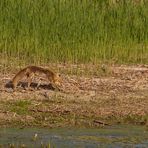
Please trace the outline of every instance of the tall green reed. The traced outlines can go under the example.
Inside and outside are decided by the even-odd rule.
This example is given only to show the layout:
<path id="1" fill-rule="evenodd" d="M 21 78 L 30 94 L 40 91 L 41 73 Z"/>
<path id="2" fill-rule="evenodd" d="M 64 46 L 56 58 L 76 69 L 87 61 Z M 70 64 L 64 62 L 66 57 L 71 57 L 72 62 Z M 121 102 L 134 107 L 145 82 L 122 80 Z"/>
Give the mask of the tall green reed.
<path id="1" fill-rule="evenodd" d="M 148 26 L 147 28 L 148 20 L 148 2 L 143 0 L 143 3 L 135 3 L 129 0 L 121 0 L 118 2 L 111 0 L 42 0 L 1 0 L 0 5 L 0 53 L 4 63 L 31 63 L 38 64 L 52 62 L 69 62 L 73 63 L 84 62 L 101 62 L 99 61 L 107 62 L 114 61 L 118 63 L 148 63 Z"/>

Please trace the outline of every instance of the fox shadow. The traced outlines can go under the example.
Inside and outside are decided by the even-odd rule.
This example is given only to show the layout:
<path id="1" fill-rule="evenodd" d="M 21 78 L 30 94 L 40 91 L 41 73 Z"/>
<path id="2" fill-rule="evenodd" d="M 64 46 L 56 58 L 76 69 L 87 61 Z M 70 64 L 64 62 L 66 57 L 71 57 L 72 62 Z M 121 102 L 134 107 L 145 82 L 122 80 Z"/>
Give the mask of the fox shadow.
<path id="1" fill-rule="evenodd" d="M 32 82 L 30 86 L 30 88 L 35 89 L 37 88 L 37 85 L 38 87 L 38 89 L 51 90 L 55 90 L 55 88 L 50 84 L 40 84 L 39 87 L 38 84 L 39 83 Z M 26 87 L 27 89 L 28 83 L 26 82 L 22 82 L 20 81 L 17 86 L 18 86 L 25 89 Z M 7 83 L 6 83 L 5 87 L 8 88 L 13 88 L 12 82 L 10 81 Z"/>

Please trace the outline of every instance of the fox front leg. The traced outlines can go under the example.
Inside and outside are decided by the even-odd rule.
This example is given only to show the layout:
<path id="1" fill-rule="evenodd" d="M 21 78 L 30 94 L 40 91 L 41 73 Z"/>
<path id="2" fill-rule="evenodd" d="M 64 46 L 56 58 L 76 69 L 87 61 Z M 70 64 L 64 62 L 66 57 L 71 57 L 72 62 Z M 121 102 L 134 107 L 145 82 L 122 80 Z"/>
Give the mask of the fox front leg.
<path id="1" fill-rule="evenodd" d="M 32 82 L 32 80 L 34 76 L 33 72 L 32 74 L 27 75 L 28 79 L 28 82 L 27 89 L 29 89 Z"/>
<path id="2" fill-rule="evenodd" d="M 39 89 L 41 83 L 41 79 L 40 79 L 37 85 L 36 89 Z"/>

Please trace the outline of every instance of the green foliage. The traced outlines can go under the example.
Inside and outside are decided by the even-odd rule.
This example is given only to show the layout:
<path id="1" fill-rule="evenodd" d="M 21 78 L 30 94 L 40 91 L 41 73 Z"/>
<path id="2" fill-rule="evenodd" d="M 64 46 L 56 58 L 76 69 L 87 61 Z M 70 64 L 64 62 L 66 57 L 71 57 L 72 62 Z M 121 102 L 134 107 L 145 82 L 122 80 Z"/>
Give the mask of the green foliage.
<path id="1" fill-rule="evenodd" d="M 31 102 L 29 101 L 23 100 L 19 100 L 17 102 L 16 100 L 13 104 L 13 107 L 12 105 L 10 109 L 13 113 L 14 112 L 20 115 L 28 114 L 28 108 L 31 104 Z"/>
<path id="2" fill-rule="evenodd" d="M 117 3 L 112 0 L 30 0 L 1 0 L 0 5 L 0 53 L 5 60 L 7 56 L 7 62 L 9 63 L 14 56 L 18 62 L 38 63 L 57 62 L 87 62 L 110 61 L 114 61 L 120 63 L 144 63 L 148 62 L 148 26 L 147 28 L 148 20 L 148 2 L 146 1 L 137 4 L 127 0 L 121 0 Z"/>

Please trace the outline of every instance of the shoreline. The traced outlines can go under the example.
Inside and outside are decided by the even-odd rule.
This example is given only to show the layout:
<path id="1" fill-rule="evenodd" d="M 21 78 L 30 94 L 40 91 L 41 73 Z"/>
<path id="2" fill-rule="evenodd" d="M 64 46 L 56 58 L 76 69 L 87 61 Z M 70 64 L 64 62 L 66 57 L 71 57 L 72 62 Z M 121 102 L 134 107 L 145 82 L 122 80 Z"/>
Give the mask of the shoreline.
<path id="1" fill-rule="evenodd" d="M 147 66 L 143 68 L 142 66 L 135 66 L 135 68 L 128 66 L 106 66 L 105 72 L 101 71 L 102 69 L 98 67 L 98 73 L 96 73 L 96 68 L 90 68 L 91 74 L 89 75 L 82 75 L 85 73 L 85 69 L 79 68 L 80 73 L 76 74 L 74 69 L 74 73 L 69 74 L 68 68 L 63 66 L 64 65 L 59 65 L 58 69 L 62 70 L 62 76 L 63 80 L 62 91 L 49 90 L 47 81 L 43 81 L 39 90 L 35 90 L 34 87 L 39 79 L 36 77 L 32 85 L 32 90 L 25 90 L 21 87 L 18 87 L 17 91 L 14 94 L 11 88 L 4 86 L 10 81 L 12 77 L 16 73 L 10 72 L 6 74 L 0 73 L 1 77 L 0 84 L 1 89 L 0 92 L 0 127 L 43 127 L 56 128 L 60 127 L 64 128 L 73 127 L 78 127 L 95 128 L 113 125 L 130 124 L 137 125 L 148 126 L 148 112 L 147 108 L 148 104 L 148 73 Z M 23 79 L 23 81 L 25 85 L 27 80 Z"/>

